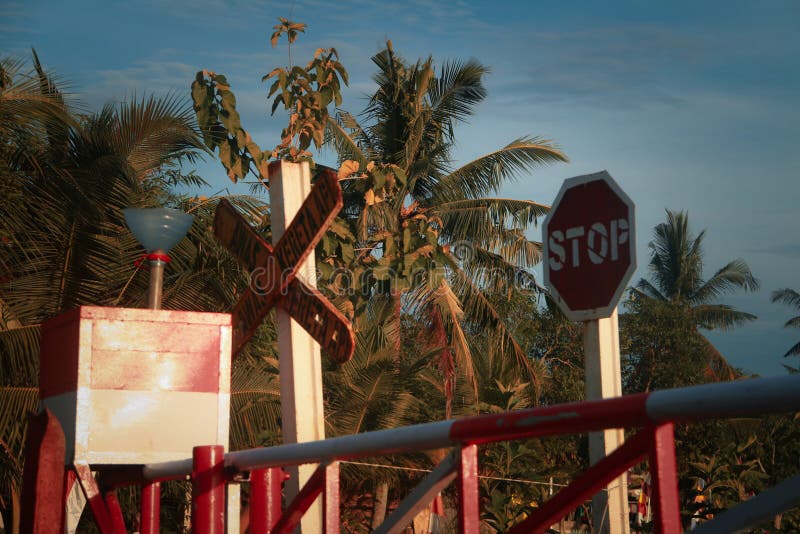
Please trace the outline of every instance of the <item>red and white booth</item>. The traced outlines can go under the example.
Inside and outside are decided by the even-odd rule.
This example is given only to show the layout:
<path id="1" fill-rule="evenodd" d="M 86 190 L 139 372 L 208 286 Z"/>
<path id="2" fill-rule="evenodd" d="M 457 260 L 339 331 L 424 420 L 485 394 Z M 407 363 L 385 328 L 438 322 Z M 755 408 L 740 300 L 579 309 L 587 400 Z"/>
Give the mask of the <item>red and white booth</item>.
<path id="1" fill-rule="evenodd" d="M 228 446 L 230 390 L 231 318 L 230 314 L 83 306 L 54 317 L 43 325 L 40 367 L 40 397 L 43 405 L 51 410 L 63 428 L 66 440 L 65 464 L 86 463 L 93 465 L 140 464 L 184 458 L 197 443 Z"/>

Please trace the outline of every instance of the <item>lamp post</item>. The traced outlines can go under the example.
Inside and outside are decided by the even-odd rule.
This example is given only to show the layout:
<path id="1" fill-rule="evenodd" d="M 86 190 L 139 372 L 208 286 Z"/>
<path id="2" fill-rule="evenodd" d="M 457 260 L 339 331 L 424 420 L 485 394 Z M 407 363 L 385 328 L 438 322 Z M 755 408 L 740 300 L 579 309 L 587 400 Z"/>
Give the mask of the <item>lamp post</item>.
<path id="1" fill-rule="evenodd" d="M 164 265 L 171 260 L 166 253 L 186 235 L 194 220 L 193 216 L 179 210 L 168 208 L 127 208 L 123 210 L 127 225 L 147 252 L 146 259 L 151 267 L 147 304 L 148 309 L 161 309 Z"/>
<path id="2" fill-rule="evenodd" d="M 167 252 L 184 237 L 192 225 L 194 217 L 179 210 L 167 208 L 125 208 L 123 212 L 128 226 L 134 235 L 147 252 L 145 259 L 150 263 L 150 274 L 147 304 L 147 309 L 161 309 L 164 267 L 170 260 Z M 142 487 L 141 534 L 155 534 L 159 533 L 160 499 L 161 494 L 159 482 L 152 482 Z"/>

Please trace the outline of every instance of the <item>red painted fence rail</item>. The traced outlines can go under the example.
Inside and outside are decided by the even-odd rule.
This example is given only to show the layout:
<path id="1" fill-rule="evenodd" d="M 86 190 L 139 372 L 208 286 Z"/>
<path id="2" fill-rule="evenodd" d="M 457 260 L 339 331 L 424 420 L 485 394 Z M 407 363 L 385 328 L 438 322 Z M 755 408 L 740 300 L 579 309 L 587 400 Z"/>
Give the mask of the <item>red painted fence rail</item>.
<path id="1" fill-rule="evenodd" d="M 194 488 L 193 513 L 194 533 L 224 533 L 219 492 L 235 473 L 251 473 L 250 533 L 290 532 L 313 500 L 321 494 L 324 500 L 326 533 L 339 532 L 339 461 L 387 454 L 453 447 L 454 452 L 429 474 L 376 532 L 387 533 L 400 532 L 415 513 L 428 505 L 443 487 L 457 479 L 460 532 L 478 534 L 479 526 L 476 444 L 598 431 L 608 428 L 639 428 L 625 444 L 582 474 L 514 528 L 513 533 L 542 532 L 641 459 L 649 458 L 654 491 L 653 504 L 656 533 L 681 532 L 673 433 L 674 423 L 800 411 L 800 376 L 783 376 L 704 385 L 594 401 L 568 404 L 423 424 L 303 443 L 231 452 L 224 455 L 214 446 L 196 447 L 191 459 L 138 466 L 104 481 L 108 486 L 137 483 L 153 489 L 152 483 L 191 476 Z M 287 508 L 280 510 L 283 467 L 309 463 L 320 464 L 316 473 Z M 718 518 L 721 526 L 734 511 L 751 523 L 773 511 L 774 505 L 756 497 Z M 784 507 L 800 501 L 800 484 L 791 480 L 782 485 L 796 494 L 780 500 Z M 149 515 L 142 520 L 153 521 L 153 498 L 143 499 Z M 702 526 L 707 533 L 726 531 L 714 529 L 715 520 Z M 148 522 L 149 532 L 157 531 L 157 525 Z M 114 526 L 102 532 L 121 532 Z"/>

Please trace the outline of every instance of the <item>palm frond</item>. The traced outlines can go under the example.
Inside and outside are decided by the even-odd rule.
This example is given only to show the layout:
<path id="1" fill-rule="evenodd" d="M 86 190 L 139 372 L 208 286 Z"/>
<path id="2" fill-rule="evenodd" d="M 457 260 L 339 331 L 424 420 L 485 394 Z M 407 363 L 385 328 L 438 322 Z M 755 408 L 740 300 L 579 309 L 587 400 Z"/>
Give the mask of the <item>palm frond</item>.
<path id="1" fill-rule="evenodd" d="M 456 241 L 474 239 L 474 236 L 489 233 L 496 227 L 510 227 L 521 230 L 525 230 L 531 225 L 535 225 L 549 210 L 548 206 L 527 200 L 491 198 L 457 200 L 432 206 L 433 211 L 443 221 L 443 231 L 449 241 Z M 487 239 L 477 239 L 482 243 Z"/>
<path id="2" fill-rule="evenodd" d="M 428 284 L 419 286 L 412 291 L 408 298 L 410 311 L 419 313 L 423 309 L 434 308 L 441 319 L 449 340 L 449 347 L 453 352 L 456 358 L 456 369 L 472 387 L 473 391 L 477 396 L 477 383 L 474 372 L 470 347 L 461 324 L 464 315 L 464 311 L 461 303 L 446 279 L 441 279 L 435 287 Z M 428 277 L 428 282 L 432 281 Z"/>
<path id="3" fill-rule="evenodd" d="M 0 136 L 7 139 L 28 140 L 45 139 L 50 131 L 62 129 L 66 126 L 74 124 L 74 120 L 70 115 L 60 91 L 55 90 L 56 81 L 49 75 L 44 72 L 35 55 L 36 71 L 21 73 L 22 61 L 16 61 L 6 58 L 0 59 L 0 64 L 6 80 L 0 90 Z"/>
<path id="4" fill-rule="evenodd" d="M 148 174 L 169 162 L 184 158 L 193 158 L 196 153 L 205 150 L 205 146 L 200 140 L 194 125 L 194 114 L 190 106 L 173 95 L 165 98 L 157 98 L 153 96 L 141 100 L 133 99 L 121 108 L 116 115 L 116 120 L 109 134 L 110 140 L 117 153 L 123 156 L 138 180 L 144 179 Z"/>
<path id="5" fill-rule="evenodd" d="M 692 238 L 688 226 L 688 215 L 683 212 L 673 212 L 667 209 L 667 222 L 657 225 L 654 230 L 654 238 L 649 245 L 651 252 L 650 272 L 655 281 L 655 285 L 665 297 L 671 300 L 680 300 L 690 298 L 700 282 L 702 264 L 701 247 L 703 232 L 696 238 Z"/>
<path id="6" fill-rule="evenodd" d="M 34 325 L 4 330 L 0 330 L 0 385 L 7 386 L 27 386 L 37 383 L 39 370 L 38 361 L 40 333 L 39 325 Z"/>
<path id="7" fill-rule="evenodd" d="M 800 355 L 800 342 L 798 342 L 789 349 L 784 355 L 784 357 L 792 356 L 796 356 Z"/>
<path id="8" fill-rule="evenodd" d="M 778 290 L 773 291 L 771 295 L 771 302 L 775 303 L 776 302 L 788 305 L 800 309 L 800 293 L 793 289 L 789 288 L 783 288 Z"/>
<path id="9" fill-rule="evenodd" d="M 481 198 L 488 193 L 497 193 L 505 182 L 537 166 L 553 163 L 567 161 L 567 157 L 546 139 L 522 137 L 495 151 L 480 157 L 458 168 L 440 180 L 435 197 L 431 201 L 432 205 L 464 198 L 475 199 Z"/>
<path id="10" fill-rule="evenodd" d="M 520 254 L 497 254 L 478 247 L 474 247 L 469 250 L 469 256 L 462 259 L 460 263 L 461 268 L 472 280 L 475 285 L 490 294 L 506 294 L 513 288 L 528 290 L 541 290 L 534 275 L 526 269 L 529 263 L 513 261 L 514 257 Z M 538 259 L 541 250 L 537 247 L 531 254 Z M 533 245 L 539 245 L 535 243 L 527 242 Z"/>
<path id="11" fill-rule="evenodd" d="M 273 360 L 259 361 L 253 358 L 239 358 L 233 368 L 231 379 L 231 446 L 233 450 L 262 446 L 268 436 L 278 436 L 280 427 L 280 385 L 277 370 L 277 362 Z"/>
<path id="12" fill-rule="evenodd" d="M 746 263 L 741 258 L 730 262 L 719 270 L 707 281 L 694 291 L 692 295 L 689 295 L 691 301 L 697 303 L 707 302 L 735 289 L 742 289 L 746 291 L 754 291 L 758 289 L 759 283 L 752 274 Z"/>
<path id="13" fill-rule="evenodd" d="M 482 82 L 483 77 L 491 70 L 472 59 L 466 62 L 456 61 L 448 61 L 441 68 L 439 77 L 434 80 L 428 92 L 433 113 L 433 122 L 450 126 L 456 121 L 464 121 L 473 114 L 475 106 L 486 97 L 487 92 Z M 452 138 L 452 134 L 448 137 Z"/>
<path id="14" fill-rule="evenodd" d="M 456 266 L 451 273 L 451 286 L 465 313 L 464 320 L 480 328 L 492 333 L 496 340 L 495 346 L 499 353 L 507 354 L 513 356 L 519 368 L 525 370 L 533 384 L 542 384 L 545 377 L 538 373 L 525 352 L 515 339 L 497 311 L 488 299 L 486 295 L 472 280 L 467 274 Z"/>
<path id="15" fill-rule="evenodd" d="M 419 403 L 416 384 L 419 373 L 423 366 L 422 358 L 415 362 L 397 362 L 393 349 L 386 347 L 373 352 L 364 349 L 363 345 L 357 344 L 356 354 L 349 362 L 325 373 L 326 407 L 326 424 L 329 435 L 343 435 L 406 425 L 414 422 L 418 413 Z"/>
<path id="16" fill-rule="evenodd" d="M 666 301 L 668 300 L 652 283 L 645 279 L 640 279 L 635 288 L 630 288 L 634 295 L 646 298 L 650 298 L 661 301 Z"/>
<path id="17" fill-rule="evenodd" d="M 22 471 L 27 423 L 26 414 L 37 410 L 38 400 L 38 387 L 17 387 L 0 385 L 0 476 L 4 482 L 4 486 L 0 486 L 0 500 L 8 498 L 12 486 L 20 488 L 22 477 Z"/>
<path id="18" fill-rule="evenodd" d="M 715 381 L 731 381 L 741 376 L 741 372 L 730 364 L 718 349 L 703 335 L 698 333 L 698 334 L 706 349 L 709 360 L 707 374 Z"/>
<path id="19" fill-rule="evenodd" d="M 739 311 L 727 305 L 717 304 L 705 304 L 692 307 L 692 314 L 699 327 L 711 330 L 714 329 L 727 330 L 757 319 L 757 316 L 749 313 Z"/>
<path id="20" fill-rule="evenodd" d="M 369 151 L 369 139 L 355 120 L 349 114 L 341 113 L 335 118 L 329 116 L 326 124 L 325 137 L 325 145 L 333 147 L 337 154 L 340 161 L 349 160 L 357 161 L 362 167 L 366 167 L 368 161 L 367 156 L 364 151 L 365 147 Z M 359 143 L 368 145 L 364 147 Z M 349 133 L 345 128 L 350 129 Z"/>

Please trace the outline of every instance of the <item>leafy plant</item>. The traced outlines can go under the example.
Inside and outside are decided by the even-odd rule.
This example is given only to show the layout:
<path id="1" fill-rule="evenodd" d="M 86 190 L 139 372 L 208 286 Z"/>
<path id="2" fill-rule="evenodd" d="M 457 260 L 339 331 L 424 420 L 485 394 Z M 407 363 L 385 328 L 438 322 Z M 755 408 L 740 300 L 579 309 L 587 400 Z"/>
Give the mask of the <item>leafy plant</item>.
<path id="1" fill-rule="evenodd" d="M 305 32 L 306 25 L 281 18 L 270 40 L 274 49 L 282 35 L 286 35 L 289 46 L 289 65 L 273 69 L 261 81 L 274 79 L 267 96 L 274 97 L 271 110 L 273 115 L 281 103 L 289 115 L 288 125 L 282 130 L 281 141 L 271 152 L 263 151 L 242 126 L 240 116 L 236 108 L 236 99 L 225 76 L 208 70 L 198 71 L 192 86 L 192 97 L 197 118 L 206 146 L 212 150 L 218 149 L 220 160 L 233 183 L 251 173 L 265 186 L 269 184 L 267 166 L 270 158 L 294 161 L 311 161 L 311 154 L 308 150 L 312 143 L 318 148 L 322 145 L 331 102 L 337 106 L 342 103 L 341 84 L 348 85 L 348 76 L 335 49 L 318 48 L 305 67 L 291 65 L 291 47 L 300 32 Z"/>

